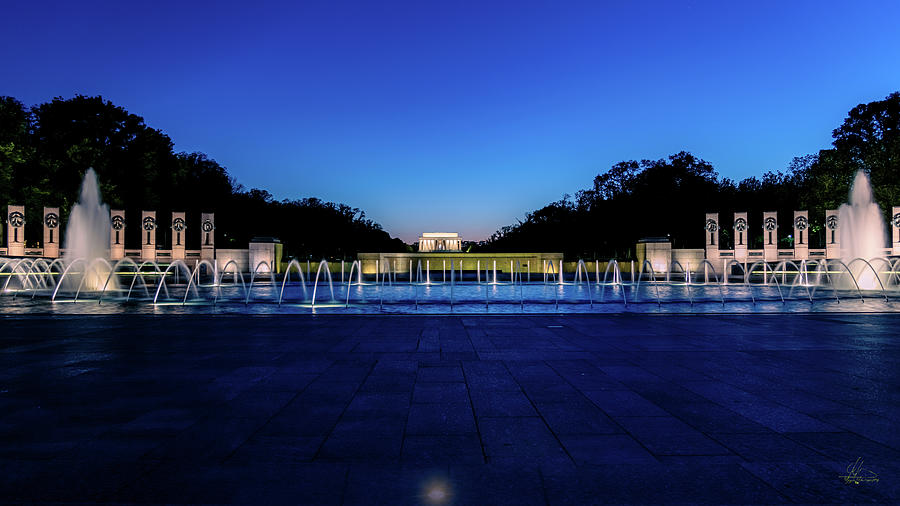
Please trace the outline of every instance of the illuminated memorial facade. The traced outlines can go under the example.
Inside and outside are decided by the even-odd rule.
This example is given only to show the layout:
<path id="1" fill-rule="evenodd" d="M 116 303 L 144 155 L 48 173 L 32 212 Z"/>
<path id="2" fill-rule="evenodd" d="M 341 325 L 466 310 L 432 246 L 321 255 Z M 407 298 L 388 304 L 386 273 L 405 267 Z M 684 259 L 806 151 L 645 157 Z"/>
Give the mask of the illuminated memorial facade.
<path id="1" fill-rule="evenodd" d="M 418 242 L 418 252 L 461 251 L 461 239 L 458 233 L 423 233 Z"/>

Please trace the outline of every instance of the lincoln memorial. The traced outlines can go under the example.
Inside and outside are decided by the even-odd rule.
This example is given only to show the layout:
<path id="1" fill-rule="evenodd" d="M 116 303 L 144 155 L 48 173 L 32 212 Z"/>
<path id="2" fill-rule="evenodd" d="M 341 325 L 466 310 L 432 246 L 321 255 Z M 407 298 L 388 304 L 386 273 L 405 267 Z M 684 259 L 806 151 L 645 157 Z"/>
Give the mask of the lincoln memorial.
<path id="1" fill-rule="evenodd" d="M 418 252 L 461 251 L 461 239 L 458 233 L 423 233 L 418 242 Z"/>

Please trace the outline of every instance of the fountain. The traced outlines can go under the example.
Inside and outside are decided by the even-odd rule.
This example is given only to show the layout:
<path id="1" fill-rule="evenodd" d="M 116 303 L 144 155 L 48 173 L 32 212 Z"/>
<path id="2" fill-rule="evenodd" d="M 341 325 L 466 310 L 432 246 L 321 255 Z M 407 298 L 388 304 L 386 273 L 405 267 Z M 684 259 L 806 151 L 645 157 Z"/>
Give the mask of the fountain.
<path id="1" fill-rule="evenodd" d="M 105 259 L 109 257 L 110 225 L 110 216 L 109 207 L 102 203 L 96 172 L 90 167 L 85 174 L 78 201 L 72 208 L 66 229 L 64 246 L 65 250 L 64 261 L 70 267 L 79 259 L 83 262 L 83 275 L 71 277 L 72 282 L 79 283 L 83 291 L 96 291 L 104 288 L 110 272 L 104 269 L 106 263 L 93 261 L 97 259 Z M 116 280 L 114 275 L 109 284 L 105 289 L 116 289 Z"/>
<path id="2" fill-rule="evenodd" d="M 853 262 L 857 259 L 870 260 L 883 256 L 887 238 L 887 233 L 881 210 L 875 201 L 869 177 L 863 170 L 858 170 L 851 188 L 849 203 L 841 205 L 839 209 L 840 238 L 844 263 L 852 267 L 851 271 L 861 289 L 879 289 L 879 281 L 875 272 L 870 266 L 862 262 Z"/>

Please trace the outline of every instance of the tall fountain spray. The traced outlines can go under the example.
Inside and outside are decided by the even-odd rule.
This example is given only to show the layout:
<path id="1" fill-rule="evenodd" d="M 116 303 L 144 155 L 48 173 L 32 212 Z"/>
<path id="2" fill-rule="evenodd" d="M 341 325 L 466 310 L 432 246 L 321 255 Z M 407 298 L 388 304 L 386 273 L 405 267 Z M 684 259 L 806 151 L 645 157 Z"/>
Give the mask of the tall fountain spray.
<path id="1" fill-rule="evenodd" d="M 98 258 L 107 258 L 110 239 L 110 216 L 109 207 L 102 203 L 96 172 L 90 167 L 85 174 L 78 201 L 72 208 L 67 225 L 64 246 L 66 263 L 70 264 L 79 259 L 85 260 L 83 289 L 88 291 L 102 289 L 109 273 L 108 269 L 102 268 L 96 263 L 92 269 L 87 268 Z M 80 276 L 72 278 L 81 281 Z M 114 278 L 109 285 L 114 283 Z"/>
<path id="2" fill-rule="evenodd" d="M 849 265 L 856 257 L 868 260 L 882 256 L 887 240 L 887 232 L 880 207 L 874 200 L 871 184 L 868 175 L 860 169 L 856 174 L 850 193 L 850 203 L 841 205 L 839 209 L 840 239 L 843 261 Z M 851 269 L 861 289 L 877 289 L 879 283 L 871 269 L 862 262 L 857 262 Z"/>

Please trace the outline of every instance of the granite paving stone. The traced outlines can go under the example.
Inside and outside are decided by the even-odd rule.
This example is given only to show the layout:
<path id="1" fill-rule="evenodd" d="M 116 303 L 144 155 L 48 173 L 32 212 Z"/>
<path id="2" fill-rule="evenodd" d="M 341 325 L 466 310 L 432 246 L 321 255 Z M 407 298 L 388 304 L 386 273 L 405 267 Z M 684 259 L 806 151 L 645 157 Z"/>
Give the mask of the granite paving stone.
<path id="1" fill-rule="evenodd" d="M 476 390 L 471 392 L 471 398 L 475 412 L 478 417 L 528 416 L 537 416 L 537 413 L 531 401 L 520 391 L 486 391 Z"/>
<path id="2" fill-rule="evenodd" d="M 471 407 L 468 403 L 454 404 L 449 403 L 445 404 L 413 404 L 409 410 L 409 414 L 406 426 L 406 434 L 417 435 L 439 435 L 470 434 L 476 432 L 475 419 Z"/>
<path id="3" fill-rule="evenodd" d="M 507 417 L 499 418 L 483 417 L 478 420 L 478 427 L 486 455 L 490 457 L 497 456 L 547 456 L 560 455 L 564 452 L 558 440 L 540 417 Z"/>
<path id="4" fill-rule="evenodd" d="M 418 370 L 417 381 L 425 383 L 444 382 L 464 382 L 462 370 L 459 366 L 432 366 L 430 367 L 420 367 Z"/>
<path id="5" fill-rule="evenodd" d="M 485 462 L 479 436 L 475 433 L 432 435 L 411 435 L 408 431 L 403 441 L 402 456 L 402 461 L 406 463 L 451 464 L 456 463 L 479 464 Z"/>
<path id="6" fill-rule="evenodd" d="M 598 391 L 592 390 L 588 390 L 583 392 L 587 398 L 602 410 L 609 415 L 629 416 L 666 416 L 670 414 L 658 406 L 633 391 L 625 390 L 604 390 Z"/>
<path id="7" fill-rule="evenodd" d="M 725 455 L 730 454 L 729 450 L 717 443 L 708 436 L 673 417 L 621 417 L 615 417 L 615 421 L 644 446 L 657 455 Z"/>
<path id="8" fill-rule="evenodd" d="M 413 392 L 413 402 L 418 403 L 464 404 L 469 402 L 469 398 L 466 384 L 454 382 L 450 383 L 433 383 L 417 382 Z"/>
<path id="9" fill-rule="evenodd" d="M 554 434 L 604 434 L 622 432 L 621 428 L 616 424 L 602 411 L 585 398 L 576 401 L 562 402 L 540 402 L 536 404 L 539 413 Z"/>
<path id="10" fill-rule="evenodd" d="M 560 436 L 562 443 L 575 462 L 580 465 L 616 465 L 626 463 L 657 463 L 656 459 L 650 452 L 631 436 L 622 434 L 572 434 Z"/>

